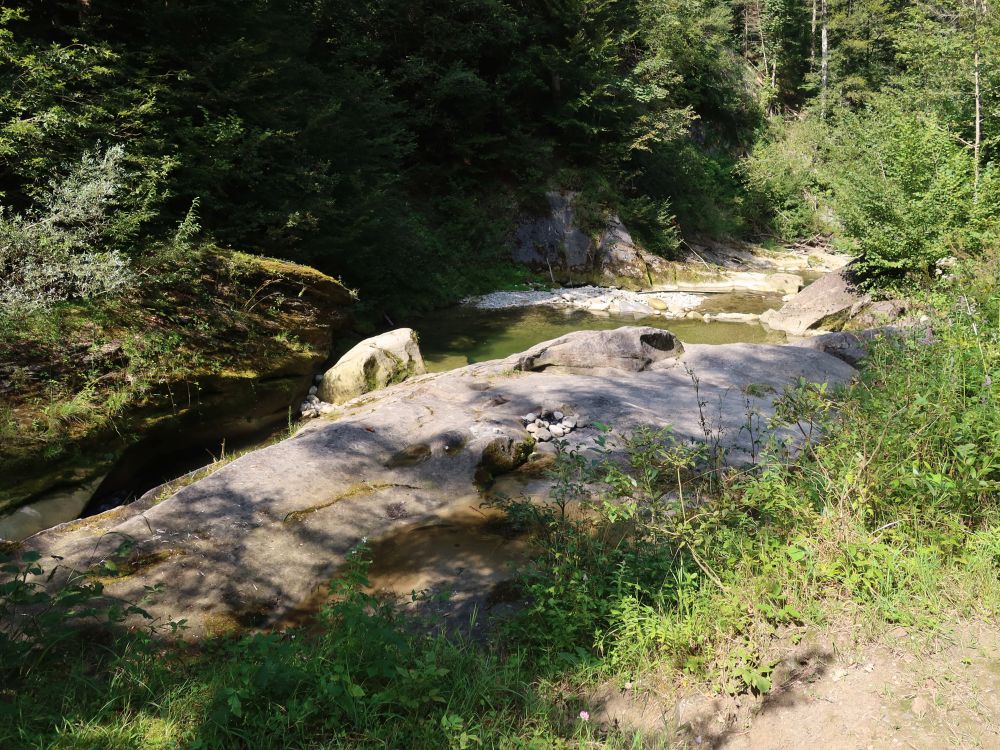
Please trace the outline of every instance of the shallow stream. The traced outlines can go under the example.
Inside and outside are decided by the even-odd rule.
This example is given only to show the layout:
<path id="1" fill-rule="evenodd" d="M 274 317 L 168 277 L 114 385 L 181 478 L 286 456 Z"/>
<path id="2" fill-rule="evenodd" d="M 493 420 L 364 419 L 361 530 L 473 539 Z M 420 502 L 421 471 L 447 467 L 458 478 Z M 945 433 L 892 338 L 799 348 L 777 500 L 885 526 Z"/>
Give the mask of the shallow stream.
<path id="1" fill-rule="evenodd" d="M 419 332 L 421 353 L 430 372 L 446 371 L 473 363 L 502 358 L 525 350 L 539 343 L 579 330 L 606 330 L 628 325 L 644 325 L 670 330 L 685 343 L 701 344 L 754 343 L 785 343 L 784 335 L 767 329 L 758 323 L 691 320 L 655 316 L 638 318 L 632 315 L 614 315 L 546 305 L 498 309 L 479 309 L 466 306 L 443 309 L 420 319 L 413 326 Z M 781 296 L 749 293 L 712 294 L 697 308 L 699 312 L 737 312 L 758 314 L 781 305 Z"/>

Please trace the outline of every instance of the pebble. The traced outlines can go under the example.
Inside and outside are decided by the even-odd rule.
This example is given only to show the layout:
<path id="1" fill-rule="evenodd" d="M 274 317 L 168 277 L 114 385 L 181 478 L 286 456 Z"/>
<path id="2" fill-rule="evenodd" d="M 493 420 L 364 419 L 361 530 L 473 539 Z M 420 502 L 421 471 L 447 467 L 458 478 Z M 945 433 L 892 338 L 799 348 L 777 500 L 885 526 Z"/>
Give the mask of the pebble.
<path id="1" fill-rule="evenodd" d="M 550 427 L 549 430 L 552 436 L 559 438 L 564 437 L 566 433 L 566 431 L 561 425 L 557 424 Z"/>
<path id="2" fill-rule="evenodd" d="M 524 421 L 529 423 L 534 422 L 538 419 L 538 415 L 534 413 L 530 413 L 523 417 Z"/>
<path id="3" fill-rule="evenodd" d="M 316 395 L 318 392 L 318 387 L 314 385 L 309 388 L 308 395 Z"/>
<path id="4" fill-rule="evenodd" d="M 553 411 L 553 416 L 556 421 L 560 421 L 564 418 L 564 414 L 563 413 L 559 411 L 555 411 L 554 413 Z"/>
<path id="5" fill-rule="evenodd" d="M 314 379 L 315 383 L 319 384 L 322 383 L 324 377 L 322 373 L 316 375 Z"/>
<path id="6" fill-rule="evenodd" d="M 571 417 L 567 417 L 563 419 L 562 423 L 565 428 L 571 430 L 573 429 L 578 425 L 575 419 Z"/>
<path id="7" fill-rule="evenodd" d="M 538 425 L 532 422 L 532 423 L 528 424 L 526 428 L 529 433 L 535 433 L 540 429 Z"/>
<path id="8" fill-rule="evenodd" d="M 535 434 L 535 439 L 540 442 L 546 442 L 552 439 L 552 435 L 548 429 L 543 428 L 538 430 Z"/>

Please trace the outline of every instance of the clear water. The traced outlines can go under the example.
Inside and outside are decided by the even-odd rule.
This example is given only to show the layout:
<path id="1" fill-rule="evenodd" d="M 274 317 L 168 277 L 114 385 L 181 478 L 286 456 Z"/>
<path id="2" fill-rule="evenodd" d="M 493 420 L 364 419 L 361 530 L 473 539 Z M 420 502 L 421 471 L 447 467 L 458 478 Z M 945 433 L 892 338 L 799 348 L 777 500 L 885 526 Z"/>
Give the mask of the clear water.
<path id="1" fill-rule="evenodd" d="M 769 331 L 760 325 L 734 322 L 666 319 L 661 317 L 636 318 L 630 315 L 624 316 L 600 315 L 585 311 L 539 306 L 494 310 L 459 307 L 438 311 L 417 321 L 414 326 L 420 337 L 420 348 L 428 370 L 432 372 L 445 371 L 473 363 L 502 358 L 525 350 L 536 344 L 578 330 L 608 330 L 627 325 L 646 325 L 671 331 L 686 343 L 709 344 L 744 343 L 785 343 L 783 334 Z M 776 301 L 757 295 L 739 295 L 741 299 L 733 299 L 736 295 L 717 295 L 720 299 L 708 299 L 703 310 L 712 312 L 731 311 L 759 313 L 766 309 L 780 305 L 780 297 Z"/>

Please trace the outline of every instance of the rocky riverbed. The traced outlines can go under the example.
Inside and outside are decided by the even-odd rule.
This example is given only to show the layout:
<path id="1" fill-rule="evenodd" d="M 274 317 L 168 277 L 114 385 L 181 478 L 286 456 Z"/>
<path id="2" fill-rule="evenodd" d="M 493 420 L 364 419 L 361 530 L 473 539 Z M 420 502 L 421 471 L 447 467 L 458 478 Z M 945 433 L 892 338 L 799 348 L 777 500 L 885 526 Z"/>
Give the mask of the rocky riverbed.
<path id="1" fill-rule="evenodd" d="M 630 327 L 571 334 L 504 359 L 421 376 L 345 403 L 337 412 L 311 421 L 293 437 L 238 458 L 192 484 L 151 493 L 134 504 L 45 531 L 26 541 L 21 549 L 60 558 L 63 570 L 95 570 L 110 560 L 118 573 L 105 578 L 108 593 L 128 599 L 142 597 L 147 587 L 162 584 L 162 593 L 147 607 L 157 618 L 186 618 L 192 636 L 279 624 L 309 602 L 361 539 L 378 540 L 417 526 L 433 527 L 458 509 L 479 506 L 492 482 L 546 457 L 547 445 L 531 437 L 524 418 L 571 417 L 575 426 L 561 439 L 581 450 L 594 443 L 596 420 L 625 433 L 641 425 L 667 426 L 682 440 L 706 440 L 701 403 L 712 403 L 712 433 L 732 463 L 747 462 L 754 449 L 744 428 L 748 407 L 765 423 L 782 388 L 800 380 L 841 383 L 855 376 L 854 368 L 826 352 L 800 347 L 744 344 L 683 346 L 670 332 L 654 328 Z M 459 584 L 477 562 L 441 553 L 433 560 L 412 559 L 412 567 L 431 566 L 428 576 Z M 483 602 L 487 592 L 456 587 L 458 600 Z M 795 441 L 790 430 L 778 438 Z"/>

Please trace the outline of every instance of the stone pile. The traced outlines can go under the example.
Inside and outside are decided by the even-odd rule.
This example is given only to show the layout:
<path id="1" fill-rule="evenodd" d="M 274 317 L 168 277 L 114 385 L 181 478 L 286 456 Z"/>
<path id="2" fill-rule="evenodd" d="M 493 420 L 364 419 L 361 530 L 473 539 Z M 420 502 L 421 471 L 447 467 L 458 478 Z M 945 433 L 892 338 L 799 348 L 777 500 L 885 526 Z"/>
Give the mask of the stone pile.
<path id="1" fill-rule="evenodd" d="M 574 415 L 565 415 L 560 411 L 529 413 L 521 418 L 527 430 L 537 442 L 546 442 L 556 438 L 562 438 L 582 425 L 578 417 Z"/>
<path id="2" fill-rule="evenodd" d="M 315 418 L 325 414 L 332 413 L 338 409 L 335 405 L 324 401 L 319 398 L 318 392 L 323 379 L 323 374 L 319 374 L 315 376 L 316 384 L 309 388 L 308 394 L 300 406 L 301 419 L 308 419 Z"/>

